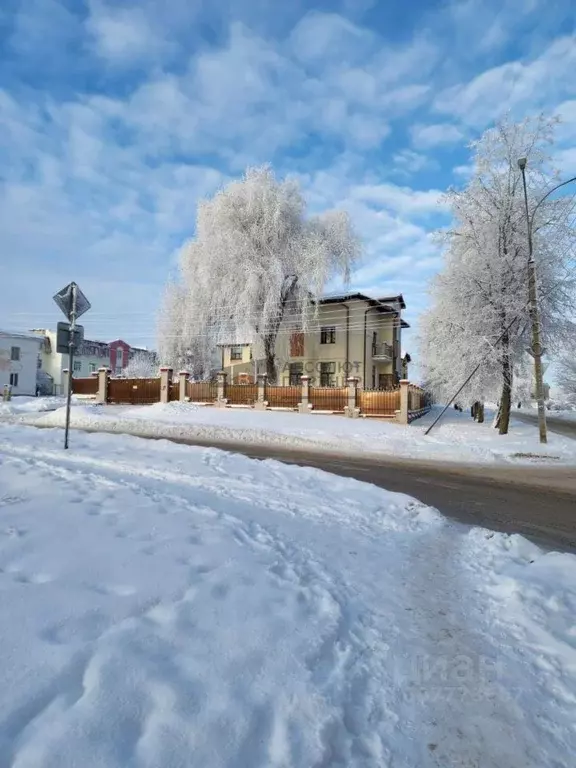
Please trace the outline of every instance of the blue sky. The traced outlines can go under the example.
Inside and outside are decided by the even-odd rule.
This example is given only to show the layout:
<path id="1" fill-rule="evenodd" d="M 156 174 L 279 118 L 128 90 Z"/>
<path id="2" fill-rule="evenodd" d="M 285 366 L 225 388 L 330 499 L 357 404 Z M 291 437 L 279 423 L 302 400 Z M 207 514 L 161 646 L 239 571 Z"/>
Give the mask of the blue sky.
<path id="1" fill-rule="evenodd" d="M 84 319 L 87 336 L 109 340 L 120 337 L 135 344 L 154 345 L 157 304 L 179 246 L 193 233 L 196 202 L 249 165 L 270 162 L 279 174 L 297 175 L 313 211 L 337 206 L 347 208 L 364 243 L 364 259 L 354 274 L 353 287 L 375 294 L 404 293 L 413 324 L 426 302 L 426 284 L 442 262 L 433 231 L 447 223 L 440 192 L 465 181 L 469 162 L 468 143 L 507 109 L 519 117 L 541 110 L 562 115 L 556 158 L 564 173 L 576 173 L 576 85 L 575 6 L 571 0 L 463 0 L 446 1 L 322 0 L 318 2 L 262 0 L 142 0 L 130 3 L 119 0 L 2 0 L 0 14 L 0 326 L 10 328 L 53 327 L 60 318 L 50 296 L 74 278 L 91 300 L 94 308 Z"/>

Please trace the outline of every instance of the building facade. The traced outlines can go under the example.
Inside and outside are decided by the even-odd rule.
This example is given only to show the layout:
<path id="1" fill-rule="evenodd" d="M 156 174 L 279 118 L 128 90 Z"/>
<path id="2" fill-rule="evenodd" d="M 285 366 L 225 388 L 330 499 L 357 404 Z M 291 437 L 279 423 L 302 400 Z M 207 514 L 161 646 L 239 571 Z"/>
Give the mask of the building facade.
<path id="1" fill-rule="evenodd" d="M 280 327 L 275 352 L 279 384 L 299 384 L 301 375 L 309 375 L 316 386 L 343 386 L 349 376 L 357 377 L 364 388 L 390 389 L 395 387 L 402 376 L 401 331 L 409 326 L 402 318 L 402 311 L 406 306 L 402 295 L 374 299 L 359 292 L 323 298 L 319 303 L 317 315 L 305 331 L 297 331 L 285 324 Z M 248 341 L 242 344 L 222 345 L 222 367 L 232 381 L 251 379 L 259 372 L 265 372 L 265 361 L 255 346 Z"/>
<path id="2" fill-rule="evenodd" d="M 0 393 L 3 392 L 5 386 L 9 386 L 13 395 L 36 395 L 37 387 L 37 374 L 39 367 L 42 339 L 34 335 L 28 334 L 23 334 L 0 331 Z"/>
<path id="3" fill-rule="evenodd" d="M 43 342 L 41 349 L 41 370 L 53 380 L 53 394 L 62 394 L 65 390 L 64 373 L 69 367 L 69 355 L 57 352 L 56 344 L 57 338 L 56 331 L 44 329 L 35 331 Z M 101 367 L 110 367 L 110 348 L 108 344 L 103 342 L 84 339 L 79 349 L 75 350 L 73 362 L 73 376 L 78 378 L 87 377 L 96 372 Z"/>

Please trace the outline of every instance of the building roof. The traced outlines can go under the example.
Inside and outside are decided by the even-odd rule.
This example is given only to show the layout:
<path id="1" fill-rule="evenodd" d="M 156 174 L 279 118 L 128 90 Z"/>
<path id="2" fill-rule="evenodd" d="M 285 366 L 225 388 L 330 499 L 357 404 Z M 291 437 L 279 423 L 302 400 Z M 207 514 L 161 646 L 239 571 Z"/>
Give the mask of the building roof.
<path id="1" fill-rule="evenodd" d="M 383 304 L 389 304 L 395 302 L 399 303 L 401 309 L 405 309 L 406 305 L 404 300 L 402 294 L 380 298 L 374 298 L 359 292 L 328 294 L 321 298 L 319 304 L 339 303 L 351 300 L 360 300 L 365 301 L 376 307 L 380 306 Z M 388 308 L 392 310 L 395 308 L 391 306 Z"/>
<path id="2" fill-rule="evenodd" d="M 38 335 L 31 333 L 25 333 L 9 331 L 4 330 L 0 329 L 0 336 L 8 338 L 22 339 L 29 340 L 33 340 L 43 344 L 44 338 Z"/>

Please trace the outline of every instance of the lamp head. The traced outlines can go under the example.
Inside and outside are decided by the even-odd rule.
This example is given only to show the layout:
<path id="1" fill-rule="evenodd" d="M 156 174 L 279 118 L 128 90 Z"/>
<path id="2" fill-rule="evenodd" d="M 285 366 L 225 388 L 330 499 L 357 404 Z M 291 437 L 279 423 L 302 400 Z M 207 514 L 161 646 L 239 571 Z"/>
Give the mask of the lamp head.
<path id="1" fill-rule="evenodd" d="M 524 171 L 526 167 L 527 163 L 527 159 L 528 158 L 524 157 L 518 159 L 518 166 L 522 172 L 523 171 Z"/>

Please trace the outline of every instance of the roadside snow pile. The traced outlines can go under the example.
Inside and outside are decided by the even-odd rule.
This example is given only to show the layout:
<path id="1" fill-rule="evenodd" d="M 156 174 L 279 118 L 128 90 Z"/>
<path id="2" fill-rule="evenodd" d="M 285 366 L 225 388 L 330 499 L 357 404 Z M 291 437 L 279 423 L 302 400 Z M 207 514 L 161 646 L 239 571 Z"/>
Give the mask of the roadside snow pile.
<path id="1" fill-rule="evenodd" d="M 37 413 L 47 411 L 51 411 L 62 407 L 65 402 L 64 398 L 60 396 L 44 397 L 15 396 L 9 401 L 4 401 L 0 400 L 0 417 L 13 415 Z"/>
<path id="2" fill-rule="evenodd" d="M 543 552 L 522 539 L 454 525 L 413 499 L 313 469 L 251 460 L 233 454 L 115 435 L 74 433 L 71 451 L 62 452 L 60 432 L 0 424 L 0 753 L 3 763 L 19 768 L 101 768 L 202 766 L 206 768 L 303 768 L 337 766 L 349 768 L 481 766 L 485 768 L 538 768 L 571 765 L 574 753 L 576 557 Z"/>
<path id="3" fill-rule="evenodd" d="M 72 413 L 72 426 L 153 436 L 180 437 L 217 442 L 269 445 L 352 454 L 386 455 L 421 460 L 441 460 L 463 462 L 522 462 L 539 460 L 572 463 L 576 462 L 576 441 L 554 434 L 546 447 L 539 444 L 537 430 L 533 425 L 513 422 L 510 435 L 500 436 L 490 423 L 491 414 L 487 411 L 485 424 L 476 424 L 467 414 L 449 411 L 440 425 L 427 437 L 423 432 L 438 412 L 435 408 L 432 413 L 406 427 L 380 420 L 362 419 L 347 419 L 342 416 L 271 411 L 263 412 L 240 408 L 222 409 L 175 402 L 148 406 L 77 406 Z M 37 423 L 63 427 L 65 415 L 63 409 L 41 417 Z"/>

